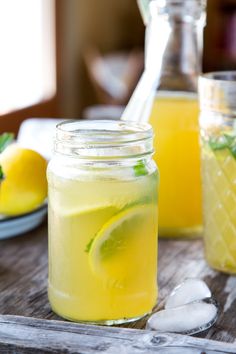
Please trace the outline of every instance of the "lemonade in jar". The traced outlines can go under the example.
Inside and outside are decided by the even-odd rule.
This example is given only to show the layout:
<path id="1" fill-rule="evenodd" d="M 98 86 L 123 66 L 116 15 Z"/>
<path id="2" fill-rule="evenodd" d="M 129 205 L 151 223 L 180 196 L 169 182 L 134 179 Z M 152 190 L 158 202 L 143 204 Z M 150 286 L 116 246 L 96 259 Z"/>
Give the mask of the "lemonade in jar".
<path id="1" fill-rule="evenodd" d="M 202 157 L 203 195 L 204 233 L 205 254 L 206 259 L 210 266 L 218 270 L 229 273 L 236 273 L 236 123 L 236 72 L 216 72 L 204 75 L 200 79 L 200 94 L 201 112 L 200 121 L 201 125 Z"/>
<path id="2" fill-rule="evenodd" d="M 117 121 L 77 121 L 62 123 L 57 128 L 55 143 L 55 156 L 51 161 L 48 168 L 49 198 L 49 276 L 48 291 L 50 304 L 56 313 L 69 320 L 108 324 L 120 323 L 134 320 L 150 313 L 157 300 L 157 199 L 158 171 L 152 158 L 153 148 L 151 126 Z"/>

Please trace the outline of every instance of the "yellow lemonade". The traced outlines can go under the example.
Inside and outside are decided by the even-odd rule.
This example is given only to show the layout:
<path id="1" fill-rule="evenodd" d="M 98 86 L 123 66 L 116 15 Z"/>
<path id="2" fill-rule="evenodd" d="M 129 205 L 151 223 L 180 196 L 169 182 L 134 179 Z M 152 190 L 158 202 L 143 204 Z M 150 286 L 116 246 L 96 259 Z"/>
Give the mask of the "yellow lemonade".
<path id="1" fill-rule="evenodd" d="M 96 169 L 89 177 L 68 179 L 54 174 L 52 170 L 48 172 L 49 188 L 49 299 L 54 311 L 65 318 L 77 321 L 99 322 L 108 324 L 117 323 L 140 317 L 151 311 L 157 301 L 157 195 L 156 191 L 157 177 L 156 171 L 148 175 L 132 176 L 125 180 L 112 178 L 96 179 Z"/>
<path id="2" fill-rule="evenodd" d="M 216 141 L 212 141 L 212 144 L 203 143 L 202 154 L 203 189 L 204 234 L 205 252 L 206 258 L 209 264 L 214 268 L 225 272 L 236 273 L 236 183 L 236 156 L 233 155 L 229 148 L 223 146 L 223 140 L 219 140 L 220 144 L 217 144 Z"/>
<path id="3" fill-rule="evenodd" d="M 160 236 L 191 236 L 201 232 L 202 219 L 201 196 L 200 161 L 199 131 L 198 120 L 199 109 L 196 95 L 185 93 L 163 93 L 156 96 L 149 121 L 153 127 L 155 135 L 154 142 L 155 152 L 154 158 L 158 165 L 160 173 L 159 218 L 159 228 Z"/>

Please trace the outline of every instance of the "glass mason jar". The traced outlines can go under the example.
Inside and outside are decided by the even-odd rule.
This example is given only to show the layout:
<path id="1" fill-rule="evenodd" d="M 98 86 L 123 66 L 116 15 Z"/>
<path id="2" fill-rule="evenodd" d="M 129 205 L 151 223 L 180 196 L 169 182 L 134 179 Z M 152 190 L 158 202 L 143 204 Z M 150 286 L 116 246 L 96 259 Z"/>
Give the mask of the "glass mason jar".
<path id="1" fill-rule="evenodd" d="M 151 112 L 149 116 L 149 120 L 155 132 L 155 153 L 154 158 L 160 170 L 161 179 L 159 205 L 159 235 L 165 237 L 192 237 L 202 233 L 202 211 L 200 166 L 199 126 L 198 121 L 199 112 L 197 92 L 197 83 L 200 69 L 202 29 L 205 22 L 205 1 L 195 0 L 152 0 L 150 4 L 150 22 L 147 28 L 146 41 L 146 71 L 156 78 L 156 86 L 152 95 Z"/>
<path id="2" fill-rule="evenodd" d="M 204 231 L 205 254 L 207 261 L 211 267 L 224 272 L 232 273 L 236 273 L 236 98 L 236 72 L 216 72 L 201 76 L 199 84 L 201 113 L 200 120 L 201 130 L 202 152 L 203 199 Z"/>
<path id="3" fill-rule="evenodd" d="M 140 318 L 151 311 L 157 301 L 157 187 L 159 178 L 156 165 L 152 159 L 153 149 L 153 138 L 151 126 L 117 121 L 100 121 L 77 121 L 61 123 L 57 126 L 55 142 L 55 156 L 50 162 L 48 168 L 49 200 L 49 276 L 48 291 L 50 304 L 56 313 L 69 320 L 108 324 L 127 322 Z"/>

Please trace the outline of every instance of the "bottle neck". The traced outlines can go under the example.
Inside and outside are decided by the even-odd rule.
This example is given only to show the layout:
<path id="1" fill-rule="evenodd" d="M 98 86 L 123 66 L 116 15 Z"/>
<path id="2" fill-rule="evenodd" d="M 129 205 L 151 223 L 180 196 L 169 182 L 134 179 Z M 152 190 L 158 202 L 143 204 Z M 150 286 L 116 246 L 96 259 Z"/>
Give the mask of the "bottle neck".
<path id="1" fill-rule="evenodd" d="M 225 71 L 221 72 L 214 72 L 206 74 L 201 76 L 199 82 L 199 89 L 200 107 L 202 111 L 211 112 L 216 113 L 225 117 L 236 119 L 236 99 L 235 101 L 236 93 L 236 71 Z"/>
<path id="2" fill-rule="evenodd" d="M 197 91 L 197 83 L 198 77 L 201 71 L 201 66 L 200 61 L 201 55 L 198 47 L 197 34 L 197 26 L 192 23 L 184 22 L 173 22 L 171 34 L 169 37 L 166 49 L 163 55 L 163 59 L 161 71 L 160 89 L 167 89 L 169 88 L 178 90 Z"/>
<path id="3" fill-rule="evenodd" d="M 201 44 L 203 25 L 203 20 L 202 16 L 197 19 L 192 16 L 181 16 L 181 14 L 159 13 L 156 11 L 147 29 L 146 40 L 146 56 L 145 60 L 146 70 L 153 70 L 159 77 L 159 89 L 164 90 L 171 90 L 197 92 L 197 85 L 198 77 L 201 72 Z"/>

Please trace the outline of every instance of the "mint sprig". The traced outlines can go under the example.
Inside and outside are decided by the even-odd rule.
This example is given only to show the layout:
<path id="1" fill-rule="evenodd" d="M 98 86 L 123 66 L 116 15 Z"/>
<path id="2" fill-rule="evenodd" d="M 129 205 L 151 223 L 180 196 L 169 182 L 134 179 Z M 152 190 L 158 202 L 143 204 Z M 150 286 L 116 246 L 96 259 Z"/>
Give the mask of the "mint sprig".
<path id="1" fill-rule="evenodd" d="M 14 140 L 14 134 L 10 133 L 4 133 L 0 135 L 0 153 L 2 153 L 5 148 Z M 0 182 L 4 179 L 4 175 L 3 170 L 1 164 L 0 166 Z"/>
<path id="2" fill-rule="evenodd" d="M 0 182 L 4 179 L 4 175 L 1 165 L 0 166 Z"/>
<path id="3" fill-rule="evenodd" d="M 10 133 L 4 133 L 0 135 L 0 153 L 4 151 L 3 150 L 14 140 L 14 134 Z"/>
<path id="4" fill-rule="evenodd" d="M 86 246 L 85 251 L 87 253 L 89 253 L 95 238 L 95 237 L 91 239 Z"/>
<path id="5" fill-rule="evenodd" d="M 210 147 L 213 151 L 219 150 L 228 149 L 235 159 L 236 159 L 236 135 L 224 134 L 218 137 L 212 137 L 210 138 L 208 143 Z"/>
<path id="6" fill-rule="evenodd" d="M 144 162 L 141 159 L 134 167 L 134 173 L 136 177 L 143 176 L 147 175 L 148 173 L 147 167 L 146 167 Z"/>

